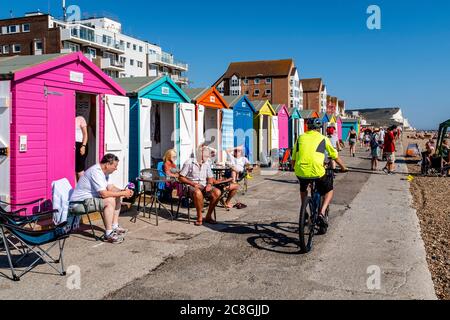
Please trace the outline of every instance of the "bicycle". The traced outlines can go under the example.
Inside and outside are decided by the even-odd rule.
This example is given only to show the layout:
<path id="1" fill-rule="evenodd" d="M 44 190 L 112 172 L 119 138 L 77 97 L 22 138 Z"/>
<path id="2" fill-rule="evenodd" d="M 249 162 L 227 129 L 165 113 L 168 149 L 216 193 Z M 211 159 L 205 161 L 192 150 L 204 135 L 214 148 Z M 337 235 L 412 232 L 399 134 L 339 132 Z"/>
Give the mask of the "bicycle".
<path id="1" fill-rule="evenodd" d="M 311 183 L 310 188 L 313 194 L 307 196 L 302 204 L 299 217 L 299 242 L 302 253 L 307 253 L 311 251 L 313 244 L 313 238 L 316 233 L 320 235 L 326 234 L 328 228 L 324 226 L 320 226 L 318 223 L 319 212 L 322 204 L 322 195 L 317 191 L 316 180 Z M 326 174 L 329 179 L 334 179 L 334 173 L 331 168 L 326 168 Z M 329 211 L 329 206 L 328 206 L 325 213 L 325 221 L 328 221 Z"/>

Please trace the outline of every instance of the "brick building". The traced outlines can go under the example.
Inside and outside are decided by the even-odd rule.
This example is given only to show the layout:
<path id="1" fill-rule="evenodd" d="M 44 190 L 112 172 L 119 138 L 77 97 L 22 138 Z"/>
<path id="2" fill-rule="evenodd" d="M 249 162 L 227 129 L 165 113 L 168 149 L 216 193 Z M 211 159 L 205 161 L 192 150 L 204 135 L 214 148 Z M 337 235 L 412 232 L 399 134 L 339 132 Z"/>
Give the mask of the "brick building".
<path id="1" fill-rule="evenodd" d="M 284 60 L 256 61 L 246 62 L 232 62 L 226 71 L 213 85 L 218 89 L 221 94 L 228 96 L 232 96 L 247 95 L 250 100 L 269 100 L 271 104 L 284 104 L 290 107 L 301 109 L 303 108 L 303 93 L 299 78 L 298 69 L 296 68 L 292 59 L 286 59 Z"/>
<path id="2" fill-rule="evenodd" d="M 304 110 L 313 110 L 317 112 L 327 112 L 327 94 L 326 87 L 321 78 L 313 78 L 311 79 L 303 79 L 300 81 L 302 85 L 303 90 Z"/>

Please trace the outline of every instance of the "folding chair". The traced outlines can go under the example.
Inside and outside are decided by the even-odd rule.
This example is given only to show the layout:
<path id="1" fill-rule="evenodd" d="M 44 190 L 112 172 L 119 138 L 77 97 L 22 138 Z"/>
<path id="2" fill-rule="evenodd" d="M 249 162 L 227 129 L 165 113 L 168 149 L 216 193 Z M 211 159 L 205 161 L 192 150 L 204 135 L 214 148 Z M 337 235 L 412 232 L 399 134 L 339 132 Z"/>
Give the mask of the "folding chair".
<path id="1" fill-rule="evenodd" d="M 65 229 L 66 223 L 60 225 L 47 230 L 37 231 L 29 230 L 13 224 L 9 224 L 7 220 L 0 218 L 0 230 L 12 276 L 11 280 L 19 281 L 21 277 L 30 271 L 41 261 L 47 264 L 64 277 L 66 274 L 63 262 L 63 256 L 65 241 L 69 236 Z M 22 261 L 26 263 L 25 258 L 29 257 L 32 253 L 37 256 L 32 262 L 27 265 L 23 271 L 18 271 L 18 264 Z M 20 252 L 20 257 L 14 261 L 10 246 L 12 243 L 14 248 Z M 52 258 L 50 252 L 57 244 L 59 248 L 59 253 L 58 258 Z M 56 268 L 52 263 L 60 264 L 60 269 Z"/>
<path id="2" fill-rule="evenodd" d="M 25 207 L 37 204 L 38 210 L 36 213 L 38 213 L 42 212 L 42 202 L 45 200 L 42 198 L 40 198 L 26 203 L 14 204 L 4 201 L 0 201 L 0 210 L 7 211 L 2 208 L 3 207 Z M 12 214 L 13 212 L 18 214 L 22 213 L 26 215 L 27 213 L 27 208 L 20 208 L 22 209 L 17 209 L 13 211 L 10 211 Z"/>
<path id="3" fill-rule="evenodd" d="M 187 205 L 186 204 L 187 210 L 188 220 L 188 224 L 190 224 L 191 219 L 190 212 L 190 208 L 193 203 L 193 201 L 190 195 L 188 186 L 184 184 L 182 186 L 182 194 L 179 199 L 175 219 L 177 220 L 179 216 L 179 212 L 181 204 L 185 201 L 186 201 Z M 205 198 L 204 201 L 204 208 L 208 208 L 209 206 L 209 200 Z M 214 218 L 216 221 L 216 210 L 214 207 Z"/>

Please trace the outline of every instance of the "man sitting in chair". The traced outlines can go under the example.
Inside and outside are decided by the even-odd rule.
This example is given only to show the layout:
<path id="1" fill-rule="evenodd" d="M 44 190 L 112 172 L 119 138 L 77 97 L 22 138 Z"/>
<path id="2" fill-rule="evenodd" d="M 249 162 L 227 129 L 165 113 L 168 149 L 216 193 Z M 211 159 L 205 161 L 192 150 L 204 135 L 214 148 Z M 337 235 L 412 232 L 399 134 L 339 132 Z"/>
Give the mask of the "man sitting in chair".
<path id="1" fill-rule="evenodd" d="M 80 179 L 71 197 L 70 201 L 85 201 L 89 212 L 103 212 L 104 221 L 106 229 L 103 240 L 110 243 L 120 243 L 124 240 L 123 235 L 128 231 L 119 226 L 118 220 L 121 208 L 121 197 L 130 198 L 133 196 L 133 191 L 128 189 L 122 190 L 113 185 L 108 183 L 109 177 L 117 168 L 119 160 L 114 154 L 106 154 L 102 159 L 100 163 L 95 165 L 88 169 Z M 80 204 L 72 205 L 71 211 L 77 214 L 86 213 L 84 206 Z"/>
<path id="2" fill-rule="evenodd" d="M 214 224 L 218 223 L 212 218 L 212 214 L 221 197 L 221 191 L 217 188 L 213 187 L 214 177 L 209 160 L 211 150 L 206 146 L 202 145 L 197 149 L 197 159 L 192 158 L 185 162 L 179 174 L 179 181 L 187 186 L 190 197 L 192 198 L 197 212 L 197 220 L 195 223 L 196 226 L 201 226 L 204 221 L 208 223 Z M 210 202 L 207 214 L 204 220 L 202 213 L 205 198 L 209 198 Z"/>

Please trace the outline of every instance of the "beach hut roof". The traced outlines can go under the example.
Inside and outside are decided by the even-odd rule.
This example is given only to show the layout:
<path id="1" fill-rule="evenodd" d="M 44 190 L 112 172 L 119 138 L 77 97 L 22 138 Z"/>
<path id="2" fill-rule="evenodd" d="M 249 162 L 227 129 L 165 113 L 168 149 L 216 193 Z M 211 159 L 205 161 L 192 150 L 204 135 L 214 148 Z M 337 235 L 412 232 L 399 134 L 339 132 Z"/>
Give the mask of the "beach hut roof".
<path id="1" fill-rule="evenodd" d="M 267 105 L 268 106 L 270 110 L 273 115 L 276 115 L 276 113 L 272 106 L 268 100 L 254 100 L 252 102 L 254 106 L 256 111 L 259 112 Z"/>
<path id="2" fill-rule="evenodd" d="M 150 85 L 158 80 L 162 78 L 163 77 L 130 77 L 126 78 L 120 78 L 116 79 L 116 80 L 120 86 L 121 85 L 128 93 L 137 93 L 146 87 Z"/>
<path id="3" fill-rule="evenodd" d="M 296 108 L 289 108 L 287 109 L 290 117 L 297 116 L 298 118 L 302 118 L 301 117 L 300 111 Z"/>
<path id="4" fill-rule="evenodd" d="M 141 94 L 146 94 L 155 87 L 156 87 L 162 84 L 167 83 L 176 91 L 179 97 L 186 102 L 190 102 L 191 100 L 181 88 L 168 76 L 161 76 L 157 77 L 137 77 L 121 78 L 117 79 L 118 84 L 122 86 L 126 90 L 128 94 L 136 95 Z"/>
<path id="5" fill-rule="evenodd" d="M 206 88 L 197 88 L 185 89 L 184 91 L 191 99 L 192 100 L 196 100 L 203 95 L 210 89 L 212 88 L 208 87 Z"/>
<path id="6" fill-rule="evenodd" d="M 246 95 L 239 95 L 237 96 L 223 96 L 224 100 L 228 103 L 231 108 L 234 108 L 235 105 L 242 100 L 244 99 L 255 114 L 257 111 L 255 108 L 253 102 L 248 99 Z"/>
<path id="7" fill-rule="evenodd" d="M 70 54 L 63 54 L 59 53 L 57 54 L 36 55 L 30 56 L 16 56 L 4 57 L 0 58 L 0 75 L 12 75 L 18 71 L 47 62 L 57 59 L 61 57 L 69 55 Z"/>
<path id="8" fill-rule="evenodd" d="M 287 109 L 285 105 L 286 104 L 276 104 L 272 106 L 274 110 L 275 110 L 277 114 L 281 111 L 281 109 L 285 108 Z"/>
<path id="9" fill-rule="evenodd" d="M 121 87 L 111 78 L 104 73 L 103 73 L 101 69 L 93 63 L 80 52 L 76 52 L 72 53 L 64 53 L 29 56 L 16 56 L 0 58 L 0 79 L 13 79 L 16 81 L 33 76 L 34 75 L 43 72 L 47 72 L 58 65 L 53 62 L 57 62 L 60 65 L 77 61 L 84 64 L 92 73 L 97 75 L 100 79 L 112 89 L 122 95 L 126 94 L 125 90 Z"/>
<path id="10" fill-rule="evenodd" d="M 238 103 L 241 99 L 245 97 L 244 95 L 240 95 L 236 96 L 223 96 L 224 100 L 232 107 L 234 107 L 234 105 Z"/>

